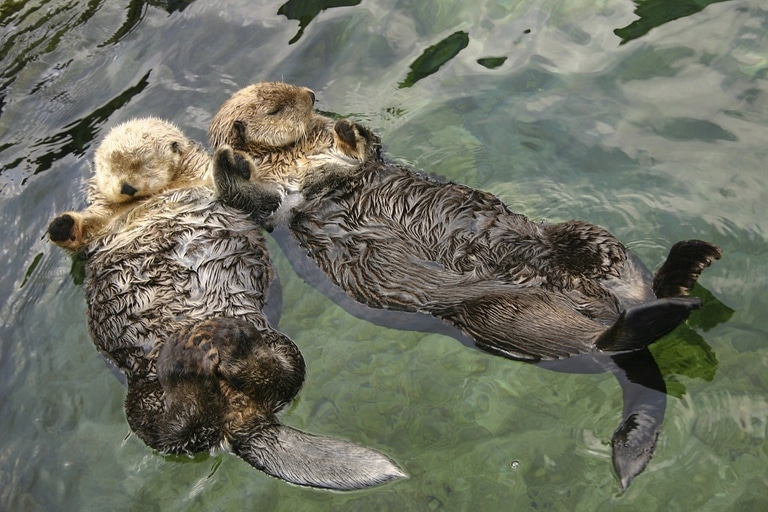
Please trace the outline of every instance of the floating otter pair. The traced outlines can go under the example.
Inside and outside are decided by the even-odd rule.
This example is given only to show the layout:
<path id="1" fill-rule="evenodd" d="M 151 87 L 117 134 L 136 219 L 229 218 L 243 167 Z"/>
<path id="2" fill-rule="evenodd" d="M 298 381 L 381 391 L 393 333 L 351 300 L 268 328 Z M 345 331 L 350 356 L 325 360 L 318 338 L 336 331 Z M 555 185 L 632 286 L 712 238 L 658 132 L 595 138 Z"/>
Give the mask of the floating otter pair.
<path id="1" fill-rule="evenodd" d="M 610 233 L 600 227 L 577 220 L 555 224 L 537 223 L 511 211 L 494 195 L 453 183 L 432 179 L 403 166 L 388 163 L 378 158 L 379 139 L 368 130 L 344 120 L 333 123 L 307 108 L 315 99 L 310 90 L 285 84 L 261 83 L 245 88 L 226 101 L 212 121 L 208 138 L 218 154 L 227 156 L 213 174 L 223 201 L 263 219 L 265 202 L 282 201 L 280 209 L 267 220 L 267 228 L 287 226 L 294 239 L 329 280 L 358 303 L 373 308 L 431 315 L 462 331 L 481 349 L 509 358 L 529 361 L 556 360 L 583 354 L 616 354 L 643 350 L 646 346 L 681 324 L 693 309 L 701 308 L 701 299 L 687 296 L 702 271 L 722 254 L 718 246 L 693 239 L 675 244 L 661 268 L 654 275 Z M 269 147 L 255 129 L 284 108 L 293 109 L 296 133 L 305 133 L 303 141 L 317 141 L 326 149 L 329 143 L 336 153 L 350 147 L 366 160 L 358 166 L 310 157 L 292 170 L 282 165 L 275 172 L 269 164 Z M 647 465 L 653 452 L 663 412 L 663 403 L 650 414 L 625 395 L 626 416 L 612 438 L 614 465 L 624 489 Z M 305 261 L 291 261 L 301 274 L 308 268 Z"/>
<path id="2" fill-rule="evenodd" d="M 281 424 L 275 415 L 297 395 L 304 379 L 305 364 L 294 342 L 270 326 L 263 312 L 274 273 L 262 235 L 250 216 L 220 202 L 211 186 L 211 156 L 171 124 L 150 117 L 122 124 L 110 131 L 95 153 L 95 174 L 89 186 L 89 207 L 83 212 L 67 212 L 52 220 L 47 236 L 58 245 L 85 258 L 85 292 L 90 335 L 98 350 L 125 375 L 128 386 L 125 408 L 130 427 L 146 444 L 163 452 L 190 454 L 226 447 L 258 469 L 296 484 L 344 490 L 374 485 L 406 476 L 389 458 L 373 450 L 341 440 L 307 434 Z"/>

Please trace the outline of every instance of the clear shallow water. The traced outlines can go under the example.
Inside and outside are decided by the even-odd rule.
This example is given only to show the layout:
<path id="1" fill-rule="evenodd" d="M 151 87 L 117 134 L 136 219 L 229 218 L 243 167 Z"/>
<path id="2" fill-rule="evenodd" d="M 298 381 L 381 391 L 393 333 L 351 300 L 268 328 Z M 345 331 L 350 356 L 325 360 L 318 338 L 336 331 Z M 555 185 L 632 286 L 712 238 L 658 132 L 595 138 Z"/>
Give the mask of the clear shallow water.
<path id="1" fill-rule="evenodd" d="M 322 2 L 108 2 L 73 2 L 5 2 L 0 11 L 0 223 L 5 231 L 0 282 L 0 504 L 1 510 L 470 510 L 548 509 L 553 510 L 719 509 L 754 510 L 768 498 L 768 344 L 765 289 L 768 284 L 766 141 L 768 137 L 768 13 L 758 0 L 716 2 L 695 13 L 678 9 L 684 2 L 592 2 L 490 1 L 477 3 L 373 1 L 322 10 Z M 318 94 L 318 108 L 363 120 L 382 134 L 389 156 L 497 194 L 519 212 L 550 221 L 581 218 L 607 227 L 653 268 L 658 266 L 675 240 L 697 237 L 722 245 L 726 256 L 703 274 L 701 293 L 715 298 L 689 325 L 652 346 L 671 393 L 659 445 L 647 470 L 622 494 L 611 471 L 609 439 L 621 416 L 621 390 L 613 376 L 558 373 L 488 355 L 444 337 L 379 328 L 352 317 L 298 279 L 274 243 L 272 253 L 282 281 L 285 306 L 280 328 L 296 341 L 309 364 L 305 387 L 282 419 L 294 427 L 356 441 L 386 451 L 409 472 L 409 480 L 361 492 L 337 493 L 293 487 L 258 472 L 233 456 L 162 457 L 130 435 L 121 406 L 125 390 L 97 355 L 87 335 L 82 292 L 70 276 L 70 260 L 42 236 L 55 213 L 84 206 L 83 190 L 94 145 L 113 124 L 148 113 L 173 120 L 202 142 L 211 115 L 232 92 L 254 81 L 279 79 L 312 87 Z"/>

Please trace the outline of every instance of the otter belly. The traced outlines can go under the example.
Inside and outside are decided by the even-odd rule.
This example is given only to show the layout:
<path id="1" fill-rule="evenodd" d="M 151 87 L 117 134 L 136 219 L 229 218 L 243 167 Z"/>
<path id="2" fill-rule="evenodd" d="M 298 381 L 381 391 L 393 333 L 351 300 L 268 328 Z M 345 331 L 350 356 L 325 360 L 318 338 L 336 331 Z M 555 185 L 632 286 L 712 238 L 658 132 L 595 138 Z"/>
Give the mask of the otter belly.
<path id="1" fill-rule="evenodd" d="M 154 373 L 153 362 L 162 343 L 173 334 L 202 320 L 215 316 L 239 317 L 260 328 L 267 324 L 262 311 L 273 275 L 263 239 L 246 215 L 217 202 L 207 188 L 193 188 L 160 195 L 140 206 L 124 219 L 125 224 L 119 232 L 105 238 L 89 250 L 84 288 L 87 300 L 89 329 L 96 347 L 129 375 Z"/>

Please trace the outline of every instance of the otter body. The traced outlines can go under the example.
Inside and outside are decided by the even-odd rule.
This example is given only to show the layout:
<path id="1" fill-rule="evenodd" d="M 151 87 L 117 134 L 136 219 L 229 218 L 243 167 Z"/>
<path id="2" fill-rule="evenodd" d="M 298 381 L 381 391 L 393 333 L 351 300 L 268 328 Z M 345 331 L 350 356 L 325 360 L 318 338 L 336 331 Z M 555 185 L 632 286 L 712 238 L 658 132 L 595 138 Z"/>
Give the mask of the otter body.
<path id="1" fill-rule="evenodd" d="M 679 243 L 669 255 L 676 272 L 666 266 L 655 276 L 614 237 L 602 228 L 578 220 L 556 224 L 534 223 L 522 215 L 513 213 L 496 196 L 454 183 L 429 178 L 402 166 L 373 161 L 305 188 L 301 200 L 294 204 L 286 223 L 299 244 L 332 281 L 359 302 L 371 307 L 431 314 L 459 328 L 481 348 L 511 358 L 533 361 L 563 358 L 596 350 L 618 352 L 640 349 L 677 326 L 701 300 L 682 296 L 689 291 L 702 269 L 720 255 L 719 249 L 705 242 L 691 241 Z M 261 186 L 241 180 L 240 198 L 249 195 L 244 190 L 261 191 Z M 678 292 L 675 296 L 664 295 L 671 290 Z"/>
<path id="2" fill-rule="evenodd" d="M 85 262 L 85 290 L 89 331 L 97 349 L 125 375 L 128 387 L 125 408 L 130 427 L 146 444 L 165 453 L 195 454 L 224 446 L 256 468 L 295 484 L 343 490 L 361 488 L 404 477 L 403 473 L 386 455 L 345 441 L 308 434 L 280 424 L 276 414 L 298 394 L 304 379 L 305 362 L 292 340 L 270 326 L 263 312 L 274 275 L 264 240 L 251 215 L 221 203 L 214 188 L 194 182 L 132 202 L 130 208 L 109 217 L 108 228 L 79 250 Z M 48 228 L 51 240 L 67 233 L 69 213 L 56 218 Z M 151 131 L 125 149 L 131 154 L 144 149 L 154 135 Z M 117 176 L 127 169 L 121 164 L 129 160 L 117 158 L 111 162 Z M 232 165 L 218 153 L 210 165 Z"/>
<path id="3" fill-rule="evenodd" d="M 625 406 L 622 421 L 612 437 L 614 466 L 624 489 L 646 467 L 654 450 L 664 413 L 665 389 L 662 377 L 646 346 L 679 325 L 702 301 L 687 296 L 703 269 L 722 254 L 716 245 L 696 240 L 677 242 L 655 275 L 606 230 L 580 220 L 554 224 L 536 223 L 509 210 L 498 198 L 485 192 L 425 176 L 410 169 L 382 161 L 379 156 L 380 141 L 375 134 L 346 120 L 324 125 L 334 149 L 313 148 L 310 138 L 292 140 L 287 147 L 301 147 L 313 155 L 308 165 L 290 167 L 283 159 L 277 171 L 263 165 L 263 151 L 285 154 L 286 148 L 270 148 L 256 131 L 243 130 L 243 126 L 263 123 L 263 97 L 285 97 L 289 105 L 307 90 L 284 84 L 256 84 L 239 92 L 218 112 L 209 132 L 211 142 L 235 153 L 237 164 L 220 166 L 213 175 L 224 201 L 259 217 L 265 213 L 259 205 L 274 195 L 274 183 L 302 184 L 297 193 L 279 196 L 282 206 L 265 221 L 268 228 L 286 226 L 294 242 L 277 239 L 299 273 L 354 313 L 368 319 L 376 309 L 409 313 L 424 313 L 460 330 L 480 348 L 504 357 L 542 363 L 554 369 L 571 360 L 576 367 L 597 365 L 616 374 L 624 390 Z M 335 156 L 348 147 L 370 148 L 355 152 L 365 160 L 358 164 Z M 315 114 L 305 110 L 301 122 L 305 127 Z M 390 328 L 404 325 L 389 316 Z M 339 299 L 338 290 L 356 302 Z M 296 257 L 295 244 L 305 255 Z M 268 110 L 280 110 L 273 101 Z"/>
<path id="4" fill-rule="evenodd" d="M 135 208 L 122 222 L 121 229 L 88 248 L 84 288 L 87 300 L 89 327 L 98 348 L 130 378 L 146 378 L 156 375 L 153 363 L 163 342 L 176 333 L 206 319 L 219 316 L 237 317 L 262 330 L 266 329 L 268 323 L 263 312 L 273 272 L 263 238 L 245 214 L 216 202 L 213 190 L 205 187 L 194 187 L 163 193 Z"/>

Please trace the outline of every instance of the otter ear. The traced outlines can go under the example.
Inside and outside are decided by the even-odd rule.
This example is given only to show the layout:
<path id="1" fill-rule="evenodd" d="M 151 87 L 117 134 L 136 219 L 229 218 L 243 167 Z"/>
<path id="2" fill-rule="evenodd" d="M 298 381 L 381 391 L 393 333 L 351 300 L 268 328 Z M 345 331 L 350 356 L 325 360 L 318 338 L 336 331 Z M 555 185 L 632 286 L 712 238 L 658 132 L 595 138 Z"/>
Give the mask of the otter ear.
<path id="1" fill-rule="evenodd" d="M 233 452 L 253 466 L 271 475 L 295 484 L 337 490 L 347 490 L 360 489 L 406 477 L 405 473 L 388 457 L 374 450 L 347 441 L 308 434 L 280 424 L 265 426 L 261 425 L 250 432 L 235 433 L 230 441 Z"/>
<path id="2" fill-rule="evenodd" d="M 177 141 L 173 141 L 170 145 L 171 151 L 172 151 L 178 154 L 181 154 L 182 152 L 180 143 Z"/>
<path id="3" fill-rule="evenodd" d="M 231 145 L 236 149 L 244 149 L 247 145 L 247 128 L 246 123 L 240 120 L 233 121 L 232 130 L 232 135 L 233 139 Z"/>

